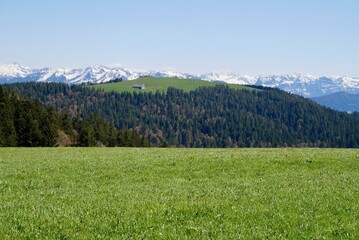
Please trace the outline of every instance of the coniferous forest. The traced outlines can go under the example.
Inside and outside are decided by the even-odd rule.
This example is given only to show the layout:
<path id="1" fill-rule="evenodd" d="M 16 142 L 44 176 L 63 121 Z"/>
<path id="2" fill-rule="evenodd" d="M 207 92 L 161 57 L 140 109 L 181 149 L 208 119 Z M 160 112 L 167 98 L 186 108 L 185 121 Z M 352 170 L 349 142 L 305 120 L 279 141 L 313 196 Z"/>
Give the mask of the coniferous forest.
<path id="1" fill-rule="evenodd" d="M 215 87 L 204 87 L 188 92 L 170 87 L 167 92 L 145 93 L 108 93 L 81 86 L 52 83 L 18 83 L 3 86 L 6 91 L 1 91 L 1 133 L 2 145 L 26 146 L 31 145 L 52 146 L 58 144 L 60 138 L 70 139 L 68 145 L 87 146 L 101 145 L 108 146 L 165 146 L 188 147 L 359 147 L 359 115 L 335 111 L 321 106 L 308 99 L 276 89 L 261 87 L 238 90 L 222 85 Z M 31 130 L 29 136 L 34 132 L 41 138 L 33 140 L 22 140 L 24 126 Z M 26 114 L 21 112 L 29 108 Z M 52 129 L 46 131 L 43 126 Z"/>
<path id="2" fill-rule="evenodd" d="M 142 147 L 149 146 L 148 142 L 136 132 L 128 129 L 118 131 L 106 121 L 93 114 L 84 120 L 78 117 L 70 118 L 68 114 L 65 110 L 58 111 L 50 105 L 46 107 L 37 99 L 33 100 L 23 97 L 11 92 L 6 92 L 0 85 L 0 147 L 38 147 L 67 146 L 135 146 Z"/>

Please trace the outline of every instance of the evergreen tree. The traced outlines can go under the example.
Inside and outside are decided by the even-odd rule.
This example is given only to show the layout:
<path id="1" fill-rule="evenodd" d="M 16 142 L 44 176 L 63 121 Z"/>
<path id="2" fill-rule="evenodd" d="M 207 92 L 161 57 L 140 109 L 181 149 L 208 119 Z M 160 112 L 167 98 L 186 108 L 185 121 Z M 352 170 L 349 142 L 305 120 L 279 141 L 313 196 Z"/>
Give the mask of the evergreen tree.
<path id="1" fill-rule="evenodd" d="M 125 146 L 143 145 L 146 140 L 155 146 L 161 146 L 166 140 L 171 146 L 186 147 L 298 147 L 304 146 L 313 147 L 357 147 L 359 143 L 359 114 L 349 114 L 335 111 L 322 107 L 307 99 L 276 89 L 261 87 L 253 87 L 249 89 L 235 90 L 223 85 L 215 87 L 205 87 L 189 92 L 172 88 L 167 89 L 167 93 L 106 93 L 89 88 L 80 86 L 50 83 L 21 83 L 23 84 L 6 85 L 5 89 L 11 89 L 19 94 L 34 98 L 39 98 L 41 102 L 47 105 L 54 105 L 56 109 L 68 113 L 68 119 L 73 122 L 73 136 L 75 140 L 82 134 L 78 122 L 85 122 L 92 126 L 96 143 L 110 146 L 114 145 L 115 128 L 134 132 L 119 131 L 116 145 Z M 20 140 L 19 134 L 22 130 L 18 123 L 26 116 L 14 110 L 14 123 L 16 131 L 16 139 Z M 62 119 L 60 128 L 71 129 Z M 4 143 L 4 126 L 2 126 L 0 140 Z M 40 123 L 33 113 L 32 118 Z M 95 113 L 97 119 L 91 117 Z"/>

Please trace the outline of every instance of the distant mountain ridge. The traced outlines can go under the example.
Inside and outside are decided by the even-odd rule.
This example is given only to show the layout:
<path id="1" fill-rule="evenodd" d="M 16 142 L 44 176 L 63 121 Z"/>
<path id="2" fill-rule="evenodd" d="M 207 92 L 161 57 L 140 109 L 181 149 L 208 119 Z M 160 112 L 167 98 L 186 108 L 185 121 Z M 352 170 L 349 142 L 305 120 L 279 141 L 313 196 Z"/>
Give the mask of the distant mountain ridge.
<path id="1" fill-rule="evenodd" d="M 338 92 L 345 92 L 353 94 L 359 94 L 359 77 L 349 77 L 345 76 L 325 77 L 327 76 L 317 77 L 306 74 L 293 74 L 279 75 L 261 76 L 257 77 L 239 74 L 228 71 L 216 71 L 197 75 L 195 74 L 181 73 L 170 71 L 134 71 L 121 67 L 112 67 L 99 65 L 83 68 L 47 68 L 33 69 L 22 66 L 17 63 L 0 65 L 0 84 L 6 83 L 23 82 L 60 82 L 72 84 L 78 84 L 90 82 L 93 83 L 103 83 L 118 78 L 125 80 L 132 80 L 143 76 L 162 77 L 174 77 L 192 79 L 200 79 L 210 81 L 221 81 L 234 84 L 249 85 L 260 85 L 270 87 L 275 87 L 289 92 L 307 97 L 317 97 Z"/>
<path id="2" fill-rule="evenodd" d="M 314 101 L 322 105 L 336 110 L 350 112 L 359 112 L 359 94 L 351 94 L 343 92 L 340 92 L 336 93 L 324 96 L 312 98 Z"/>

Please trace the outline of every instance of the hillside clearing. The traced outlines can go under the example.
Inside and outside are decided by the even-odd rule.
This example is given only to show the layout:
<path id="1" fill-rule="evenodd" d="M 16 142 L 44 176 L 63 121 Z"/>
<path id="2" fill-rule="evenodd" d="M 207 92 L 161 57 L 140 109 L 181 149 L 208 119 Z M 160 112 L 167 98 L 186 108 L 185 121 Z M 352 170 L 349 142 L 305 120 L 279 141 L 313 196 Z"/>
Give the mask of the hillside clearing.
<path id="1" fill-rule="evenodd" d="M 235 89 L 252 89 L 251 87 L 233 84 L 229 84 L 218 82 L 212 82 L 196 79 L 190 79 L 168 78 L 143 77 L 135 80 L 129 80 L 120 82 L 112 83 L 108 83 L 92 85 L 95 89 L 101 89 L 107 92 L 115 91 L 116 92 L 155 92 L 157 91 L 162 92 L 166 92 L 169 87 L 173 87 L 179 89 L 181 89 L 187 92 L 196 89 L 200 87 L 213 87 L 219 84 L 223 85 L 223 84 Z M 131 86 L 136 85 L 141 85 L 144 84 L 145 88 L 144 90 L 136 89 Z"/>

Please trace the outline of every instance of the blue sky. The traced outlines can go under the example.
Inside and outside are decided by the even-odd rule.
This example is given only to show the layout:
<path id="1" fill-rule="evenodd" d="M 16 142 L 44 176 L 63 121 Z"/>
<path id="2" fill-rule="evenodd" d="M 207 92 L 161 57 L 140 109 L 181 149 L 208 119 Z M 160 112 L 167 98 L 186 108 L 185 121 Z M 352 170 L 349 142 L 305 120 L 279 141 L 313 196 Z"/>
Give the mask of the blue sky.
<path id="1" fill-rule="evenodd" d="M 140 0 L 123 1 L 101 0 L 96 1 L 86 0 L 31 0 L 0 0 L 0 63 L 10 63 L 15 61 L 31 67 L 84 67 L 96 64 L 120 64 L 131 69 L 175 70 L 182 72 L 199 73 L 217 70 L 230 70 L 238 73 L 256 75 L 294 73 L 308 73 L 316 75 L 340 75 L 359 76 L 359 0 L 302 0 L 298 1 L 284 0 L 188 0 L 154 0 L 150 1 Z"/>

